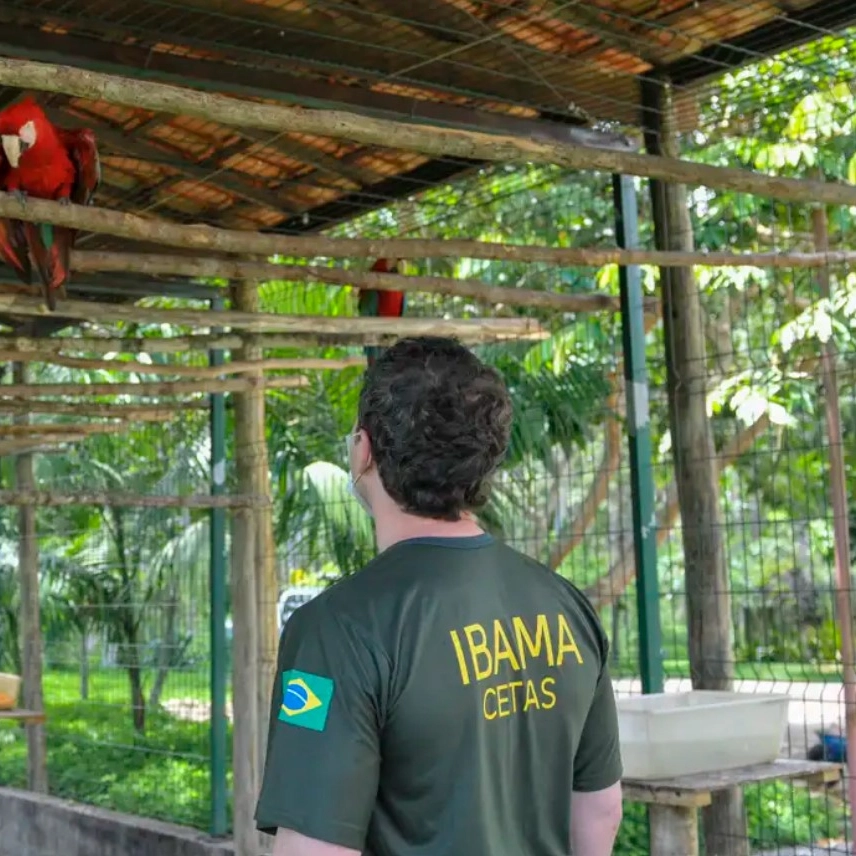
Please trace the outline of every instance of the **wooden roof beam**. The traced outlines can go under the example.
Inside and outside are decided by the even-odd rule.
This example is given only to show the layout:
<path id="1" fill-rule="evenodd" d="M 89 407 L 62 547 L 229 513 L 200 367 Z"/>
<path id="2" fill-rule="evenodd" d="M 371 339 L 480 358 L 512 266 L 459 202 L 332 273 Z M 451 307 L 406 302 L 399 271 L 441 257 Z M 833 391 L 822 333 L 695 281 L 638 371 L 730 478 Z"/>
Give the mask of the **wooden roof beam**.
<path id="1" fill-rule="evenodd" d="M 208 167 L 188 161 L 174 164 L 170 167 L 187 177 L 199 182 L 217 187 L 233 196 L 237 196 L 256 205 L 287 213 L 298 213 L 294 205 L 275 192 L 250 185 L 239 179 L 223 174 L 212 175 L 212 171 L 222 167 L 212 164 Z M 113 128 L 105 121 L 88 112 L 85 119 L 81 119 L 79 114 L 70 112 L 65 106 L 59 109 L 48 107 L 45 113 L 58 124 L 67 124 L 69 118 L 74 118 L 78 123 L 90 125 L 96 133 L 99 143 L 130 155 L 141 160 L 145 160 L 152 156 L 162 156 L 165 149 L 141 137 L 130 136 L 117 129 Z"/>
<path id="2" fill-rule="evenodd" d="M 68 47 L 78 38 L 101 45 L 100 55 L 126 66 L 122 59 L 133 46 L 131 40 L 155 44 L 167 42 L 215 53 L 256 68 L 263 79 L 269 67 L 280 57 L 295 58 L 302 65 L 328 74 L 341 73 L 344 69 L 382 81 L 415 59 L 420 61 L 419 75 L 409 79 L 458 96 L 477 93 L 479 97 L 525 105 L 542 104 L 550 109 L 562 110 L 568 100 L 556 92 L 555 88 L 537 81 L 520 79 L 490 68 L 463 67 L 452 58 L 433 61 L 429 55 L 415 54 L 408 48 L 396 50 L 377 44 L 377 32 L 367 32 L 363 44 L 353 32 L 346 37 L 337 36 L 333 27 L 323 31 L 303 14 L 279 21 L 275 30 L 261 21 L 257 37 L 251 45 L 219 44 L 186 35 L 171 37 L 162 31 L 148 31 L 143 27 L 126 29 L 117 24 L 101 24 L 91 19 L 35 10 L 0 8 L 3 54 L 21 56 L 10 51 L 24 47 L 43 53 L 56 52 L 51 61 L 67 61 L 67 54 L 75 52 Z M 261 10 L 286 14 L 284 10 L 253 4 L 253 16 L 247 16 L 248 5 L 240 2 L 242 25 L 257 20 Z M 215 10 L 207 0 L 187 0 L 181 5 L 199 9 L 202 24 L 209 20 L 205 14 Z M 71 32 L 50 33 L 41 28 L 47 20 L 58 24 Z M 74 27 L 98 32 L 98 40 L 76 35 Z M 150 61 L 140 64 L 148 79 L 154 79 L 155 66 Z M 159 56 L 155 51 L 138 47 L 149 60 Z M 436 53 L 440 56 L 445 45 L 438 41 Z M 200 61 L 190 60 L 192 66 Z"/>
<path id="3" fill-rule="evenodd" d="M 112 102 L 165 110 L 239 127 L 249 126 L 278 133 L 282 131 L 351 140 L 366 145 L 390 146 L 438 158 L 473 159 L 507 163 L 544 163 L 579 170 L 596 170 L 753 194 L 792 202 L 856 205 L 856 186 L 851 184 L 773 176 L 746 169 L 710 165 L 663 156 L 643 155 L 633 151 L 615 151 L 575 144 L 561 144 L 534 138 L 498 136 L 460 129 L 431 129 L 338 111 L 304 110 L 297 108 L 244 101 L 212 93 L 199 94 L 191 89 L 79 70 L 73 67 L 0 58 L 0 84 L 68 94 L 94 100 L 109 98 Z M 105 229 L 97 227 L 104 215 L 88 208 L 87 222 L 80 227 L 125 236 L 131 228 L 129 214 L 122 223 L 110 221 Z M 31 199 L 26 208 L 29 216 L 21 216 L 22 205 L 2 198 L 0 208 L 11 211 L 11 216 L 30 221 L 29 211 L 52 203 Z M 57 225 L 69 225 L 66 221 L 81 215 L 57 204 L 55 215 L 48 214 Z M 241 246 L 232 252 L 250 253 L 247 242 L 260 236 L 240 236 Z M 192 230 L 186 227 L 182 243 L 199 240 L 201 236 L 190 238 Z M 212 247 L 210 230 L 203 246 Z M 152 236 L 142 232 L 134 236 L 146 239 Z M 135 221 L 134 229 L 146 227 Z"/>
<path id="4" fill-rule="evenodd" d="M 281 68 L 272 67 L 274 57 L 242 50 L 224 50 L 236 63 L 215 60 L 205 61 L 152 51 L 132 44 L 116 44 L 85 36 L 46 32 L 38 27 L 17 23 L 14 32 L 4 27 L 0 36 L 0 51 L 7 56 L 68 64 L 100 71 L 124 74 L 145 73 L 146 78 L 246 97 L 261 97 L 313 107 L 348 106 L 369 113 L 451 127 L 466 127 L 517 135 L 534 135 L 566 142 L 580 141 L 572 125 L 523 118 L 475 108 L 384 93 L 297 76 Z M 544 102 L 530 86 L 525 93 L 482 91 L 471 97 L 531 106 Z M 414 85 L 441 93 L 461 94 L 460 89 L 438 79 L 426 80 Z M 627 144 L 620 135 L 588 131 L 588 136 L 598 138 L 604 146 L 624 148 Z M 302 64 L 335 73 L 342 71 L 342 64 L 326 65 L 311 56 L 301 57 Z M 552 90 L 544 106 L 560 113 L 568 109 L 568 99 L 559 100 Z M 386 73 L 380 70 L 363 69 L 361 76 L 383 82 Z M 599 119 L 611 120 L 608 103 L 598 114 Z M 0 9 L 0 23 L 10 15 Z M 36 13 L 27 13 L 35 21 Z"/>

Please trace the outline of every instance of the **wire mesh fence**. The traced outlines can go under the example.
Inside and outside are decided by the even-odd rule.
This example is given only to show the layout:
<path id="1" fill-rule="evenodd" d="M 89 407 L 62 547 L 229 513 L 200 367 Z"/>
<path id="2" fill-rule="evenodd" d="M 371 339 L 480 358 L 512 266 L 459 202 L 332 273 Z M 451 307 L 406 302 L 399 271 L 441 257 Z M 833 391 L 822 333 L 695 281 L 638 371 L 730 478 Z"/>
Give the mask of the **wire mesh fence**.
<path id="1" fill-rule="evenodd" d="M 207 510 L 134 506 L 71 504 L 37 509 L 45 711 L 47 718 L 48 782 L 52 794 L 127 812 L 140 813 L 204 827 L 209 821 L 209 514 Z M 160 500 L 207 491 L 210 447 L 205 409 L 176 413 L 176 420 L 122 425 L 122 434 L 96 434 L 71 447 L 36 457 L 36 488 L 54 495 L 107 495 L 120 491 Z M 0 650 L 4 670 L 22 674 L 18 629 L 18 509 L 8 504 L 2 510 L 3 545 Z M 3 728 L 0 776 L 5 785 L 27 785 L 27 755 L 24 729 Z M 65 371 L 64 380 L 85 383 L 88 378 Z M 57 371 L 44 366 L 34 377 L 43 380 Z"/>

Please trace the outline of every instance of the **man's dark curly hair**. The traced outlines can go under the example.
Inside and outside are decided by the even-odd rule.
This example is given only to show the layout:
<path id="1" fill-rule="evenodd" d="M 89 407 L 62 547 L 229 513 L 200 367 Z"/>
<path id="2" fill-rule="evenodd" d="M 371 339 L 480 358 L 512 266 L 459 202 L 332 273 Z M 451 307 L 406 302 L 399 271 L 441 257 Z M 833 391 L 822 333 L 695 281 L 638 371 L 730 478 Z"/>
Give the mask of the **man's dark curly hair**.
<path id="1" fill-rule="evenodd" d="M 386 350 L 367 371 L 359 402 L 358 426 L 366 431 L 383 486 L 392 499 L 407 513 L 429 518 L 457 521 L 463 512 L 483 506 L 489 497 L 489 481 L 508 449 L 512 418 L 512 403 L 502 377 L 454 339 L 435 337 L 404 338 Z"/>

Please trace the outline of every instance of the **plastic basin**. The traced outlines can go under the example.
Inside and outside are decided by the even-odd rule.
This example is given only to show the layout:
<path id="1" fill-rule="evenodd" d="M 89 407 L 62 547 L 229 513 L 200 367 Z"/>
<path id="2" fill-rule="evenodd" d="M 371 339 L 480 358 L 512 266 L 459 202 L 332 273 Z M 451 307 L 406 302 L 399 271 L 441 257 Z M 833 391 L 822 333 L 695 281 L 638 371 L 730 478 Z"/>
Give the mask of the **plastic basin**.
<path id="1" fill-rule="evenodd" d="M 789 695 L 748 694 L 719 691 L 692 691 L 680 693 L 655 694 L 618 700 L 619 731 L 625 778 L 642 779 L 660 779 L 729 769 L 774 761 L 778 756 L 784 732 L 787 726 Z"/>
<path id="2" fill-rule="evenodd" d="M 21 680 L 19 676 L 12 674 L 4 673 L 0 673 L 0 710 L 10 710 L 15 708 L 17 704 L 20 690 Z"/>

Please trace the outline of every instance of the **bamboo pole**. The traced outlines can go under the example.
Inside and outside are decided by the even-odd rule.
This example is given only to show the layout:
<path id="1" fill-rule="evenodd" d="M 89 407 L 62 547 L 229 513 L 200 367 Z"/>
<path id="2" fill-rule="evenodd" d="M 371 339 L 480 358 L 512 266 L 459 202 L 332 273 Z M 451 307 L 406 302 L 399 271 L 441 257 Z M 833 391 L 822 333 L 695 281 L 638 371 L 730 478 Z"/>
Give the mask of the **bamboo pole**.
<path id="1" fill-rule="evenodd" d="M 684 161 L 672 157 L 592 147 L 541 138 L 509 136 L 456 128 L 435 127 L 370 117 L 340 110 L 320 110 L 245 101 L 216 93 L 90 71 L 67 66 L 4 58 L 0 60 L 0 85 L 58 93 L 163 112 L 196 117 L 241 128 L 255 128 L 276 132 L 300 133 L 422 153 L 426 155 L 508 163 L 547 163 L 580 170 L 598 170 L 755 194 L 790 202 L 815 202 L 856 206 L 856 186 L 774 177 L 742 169 L 720 167 Z"/>
<path id="2" fill-rule="evenodd" d="M 408 276 L 307 265 L 284 265 L 215 257 L 103 251 L 73 251 L 71 261 L 73 270 L 80 273 L 134 273 L 154 276 L 173 275 L 190 277 L 231 278 L 246 277 L 258 280 L 316 281 L 382 290 L 401 290 L 462 296 L 492 302 L 560 308 L 575 304 L 569 311 L 593 311 L 597 309 L 617 309 L 618 297 L 604 294 L 561 294 L 536 290 L 501 287 L 479 280 L 459 280 L 435 276 Z M 817 268 L 830 264 L 851 264 L 856 261 L 856 251 L 834 251 L 829 253 L 780 251 L 739 253 L 720 251 L 670 251 L 639 249 L 528 246 L 459 239 L 333 239 L 321 236 L 325 253 L 311 252 L 306 256 L 357 257 L 364 255 L 406 258 L 466 258 L 587 267 L 646 265 L 668 267 L 706 266 L 710 267 Z M 377 253 L 364 254 L 360 246 L 370 240 Z M 337 253 L 330 253 L 329 241 L 336 241 Z"/>
<path id="3" fill-rule="evenodd" d="M 320 333 L 364 332 L 393 333 L 399 336 L 428 335 L 455 336 L 476 327 L 498 338 L 544 338 L 547 334 L 534 319 L 511 317 L 502 318 L 446 319 L 413 317 L 391 318 L 342 316 L 338 317 L 181 309 L 161 309 L 141 306 L 68 300 L 63 301 L 55 312 L 48 311 L 41 299 L 14 295 L 0 295 L 0 312 L 26 316 L 66 318 L 82 321 L 113 323 L 121 321 L 139 323 L 209 328 L 213 326 L 231 327 L 251 332 Z"/>
<path id="4" fill-rule="evenodd" d="M 162 218 L 146 217 L 94 206 L 61 205 L 52 201 L 29 198 L 24 202 L 9 194 L 0 193 L 0 216 L 34 222 L 46 222 L 82 231 L 88 231 L 172 247 L 242 255 L 345 258 L 352 257 L 413 259 L 431 257 L 475 258 L 488 260 L 551 264 L 563 266 L 580 265 L 601 266 L 608 263 L 639 264 L 655 263 L 663 267 L 707 264 L 716 259 L 722 262 L 755 259 L 773 267 L 818 266 L 812 254 L 790 254 L 781 262 L 782 254 L 772 253 L 743 256 L 699 252 L 665 251 L 659 256 L 640 250 L 555 248 L 460 240 L 338 238 L 319 235 L 279 235 L 243 230 L 229 230 L 203 225 L 180 225 Z M 830 253 L 831 263 L 853 262 L 854 252 Z M 827 185 L 847 189 L 846 185 Z M 205 270 L 217 269 L 206 265 Z"/>
<path id="5" fill-rule="evenodd" d="M 219 366 L 194 366 L 118 360 L 100 360 L 62 356 L 39 350 L 32 349 L 24 351 L 0 351 L 0 361 L 40 362 L 71 368 L 108 371 L 122 373 L 161 375 L 206 379 L 235 374 L 250 374 L 276 370 L 342 370 L 354 367 L 364 367 L 366 363 L 364 357 L 326 358 L 276 358 L 235 361 Z"/>
<path id="6" fill-rule="evenodd" d="M 60 493 L 48 491 L 24 490 L 0 490 L 0 505 L 11 505 L 23 508 L 77 506 L 197 509 L 220 508 L 247 509 L 269 502 L 269 498 L 241 495 L 203 495 L 169 496 L 146 495 L 123 492 L 90 492 Z"/>
<path id="7" fill-rule="evenodd" d="M 0 398 L 0 414 L 11 413 L 21 413 L 77 416 L 83 418 L 121 419 L 130 422 L 161 422 L 177 418 L 181 411 L 202 410 L 207 409 L 207 403 L 203 401 L 195 402 L 170 402 L 169 406 L 153 407 L 90 402 L 77 403 L 23 400 L 8 400 Z"/>
<path id="8" fill-rule="evenodd" d="M 293 388 L 307 386 L 307 378 L 299 376 L 261 378 L 240 378 L 221 380 L 178 381 L 173 382 L 119 383 L 102 383 L 80 384 L 70 383 L 48 384 L 18 384 L 0 385 L 0 398 L 24 398 L 36 396 L 80 396 L 121 395 L 147 397 L 219 392 L 240 392 L 255 388 L 272 389 Z"/>

